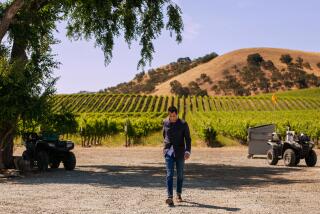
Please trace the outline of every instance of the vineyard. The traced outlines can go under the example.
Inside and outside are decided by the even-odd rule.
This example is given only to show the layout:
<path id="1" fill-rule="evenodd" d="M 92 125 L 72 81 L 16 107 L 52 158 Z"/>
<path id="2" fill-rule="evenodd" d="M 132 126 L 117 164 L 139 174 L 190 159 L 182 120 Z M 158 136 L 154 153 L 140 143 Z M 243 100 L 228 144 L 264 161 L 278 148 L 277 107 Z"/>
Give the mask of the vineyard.
<path id="1" fill-rule="evenodd" d="M 320 136 L 319 112 L 320 106 L 319 89 L 309 89 L 289 92 L 278 93 L 278 102 L 274 105 L 271 100 L 272 95 L 268 94 L 248 97 L 230 96 L 211 97 L 207 96 L 202 97 L 190 96 L 186 97 L 170 96 L 159 96 L 120 94 L 90 94 L 58 95 L 54 97 L 54 104 L 53 108 L 56 113 L 66 110 L 76 115 L 77 129 L 70 134 L 81 136 L 83 146 L 94 144 L 101 144 L 104 138 L 115 134 L 124 133 L 127 135 L 129 142 L 142 137 L 147 136 L 151 133 L 161 131 L 162 125 L 162 121 L 166 116 L 167 108 L 171 105 L 175 105 L 178 109 L 180 118 L 186 119 L 190 126 L 193 135 L 202 140 L 208 142 L 215 140 L 216 135 L 222 135 L 236 140 L 242 142 L 246 141 L 247 127 L 269 123 L 276 123 L 278 131 L 283 133 L 287 126 L 299 132 L 303 132 L 309 135 L 317 142 Z M 312 93 L 312 97 L 307 95 Z"/>
<path id="2" fill-rule="evenodd" d="M 169 96 L 135 95 L 117 94 L 79 94 L 75 95 L 57 95 L 54 99 L 54 111 L 58 112 L 62 109 L 67 109 L 71 112 L 76 114 L 89 113 L 100 113 L 112 115 L 135 115 L 137 112 L 139 116 L 145 113 L 161 113 L 166 112 L 168 106 L 175 105 L 179 110 L 181 116 L 188 112 L 214 112 L 237 111 L 268 111 L 313 110 L 320 109 L 320 97 L 288 96 L 278 96 L 282 99 L 279 99 L 277 105 L 274 106 L 271 100 L 271 96 L 253 96 L 243 97 L 237 96 L 210 97 L 206 96 L 202 97 L 191 96 L 187 97 Z"/>

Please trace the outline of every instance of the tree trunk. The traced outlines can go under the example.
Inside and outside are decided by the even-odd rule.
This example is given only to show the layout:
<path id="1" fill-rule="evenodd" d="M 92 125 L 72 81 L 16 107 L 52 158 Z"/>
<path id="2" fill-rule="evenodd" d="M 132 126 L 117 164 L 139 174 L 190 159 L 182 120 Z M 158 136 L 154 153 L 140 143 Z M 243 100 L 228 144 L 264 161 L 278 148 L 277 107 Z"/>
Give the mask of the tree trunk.
<path id="1" fill-rule="evenodd" d="M 16 125 L 13 121 L 13 123 L 7 123 L 2 125 L 0 131 L 0 169 L 7 168 L 14 168 L 13 155 L 13 143 L 16 130 Z"/>
<path id="2" fill-rule="evenodd" d="M 17 118 L 13 118 L 12 121 L 0 121 L 0 168 L 10 168 L 14 167 L 13 158 L 13 143 L 16 132 L 17 122 L 19 116 L 17 114 Z M 26 6 L 26 0 L 14 0 L 8 7 L 5 12 L 4 15 L 0 21 L 0 45 L 3 38 L 7 32 L 14 19 L 16 15 L 22 8 Z M 25 66 L 28 61 L 28 58 L 26 53 L 27 43 L 24 38 L 18 38 L 22 35 L 14 35 L 10 62 L 17 62 L 21 63 L 21 66 Z M 31 5 L 29 1 L 30 12 L 38 10 L 50 2 L 50 0 L 36 0 L 31 3 Z"/>
<path id="3" fill-rule="evenodd" d="M 16 132 L 17 123 L 19 115 L 16 115 L 16 119 L 14 115 L 11 121 L 0 121 L 0 168 L 12 168 L 14 167 L 13 158 L 13 153 L 14 139 Z M 27 64 L 26 45 L 24 44 L 18 43 L 18 39 L 14 38 L 13 47 L 12 46 L 11 57 L 11 62 L 18 61 L 21 63 L 21 66 L 25 66 L 26 62 Z"/>
<path id="4" fill-rule="evenodd" d="M 19 43 L 19 38 L 16 39 L 15 39 L 12 47 L 11 56 L 11 63 L 17 61 L 22 63 L 22 66 L 26 65 L 26 64 L 28 60 L 26 52 L 26 47 L 27 45 L 20 42 Z"/>

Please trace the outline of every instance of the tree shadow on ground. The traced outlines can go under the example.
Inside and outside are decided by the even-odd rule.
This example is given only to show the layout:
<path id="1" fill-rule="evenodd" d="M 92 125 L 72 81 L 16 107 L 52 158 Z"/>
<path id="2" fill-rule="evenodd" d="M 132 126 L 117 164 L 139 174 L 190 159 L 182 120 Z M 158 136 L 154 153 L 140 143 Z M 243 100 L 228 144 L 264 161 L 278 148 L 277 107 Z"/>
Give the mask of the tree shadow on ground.
<path id="1" fill-rule="evenodd" d="M 79 166 L 73 171 L 66 171 L 61 168 L 42 173 L 31 173 L 24 178 L 11 180 L 12 182 L 30 185 L 58 183 L 61 184 L 84 184 L 104 186 L 109 188 L 136 187 L 152 188 L 157 187 L 164 187 L 165 183 L 165 172 L 164 165 L 159 163 L 153 163 L 153 165 L 137 165 L 133 166 L 113 165 L 85 165 Z M 286 185 L 294 183 L 315 183 L 320 181 L 311 179 L 307 180 L 303 179 L 293 179 L 289 174 L 298 172 L 302 174 L 305 169 L 296 167 L 295 168 L 285 167 L 264 167 L 242 166 L 233 165 L 213 164 L 188 163 L 185 168 L 185 176 L 184 187 L 192 189 L 218 190 L 235 189 L 239 189 L 245 187 L 257 187 L 275 184 Z"/>

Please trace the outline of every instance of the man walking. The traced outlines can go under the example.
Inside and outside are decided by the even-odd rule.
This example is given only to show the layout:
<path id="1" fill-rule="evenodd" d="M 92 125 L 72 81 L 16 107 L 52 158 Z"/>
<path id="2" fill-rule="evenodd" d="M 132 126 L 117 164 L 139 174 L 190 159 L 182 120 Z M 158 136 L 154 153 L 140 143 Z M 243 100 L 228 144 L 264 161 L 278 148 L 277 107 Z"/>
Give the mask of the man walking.
<path id="1" fill-rule="evenodd" d="M 163 123 L 163 133 L 164 143 L 163 154 L 165 159 L 167 175 L 166 173 L 166 182 L 168 198 L 166 199 L 166 203 L 170 206 L 174 206 L 173 197 L 173 183 L 174 167 L 176 164 L 177 177 L 176 196 L 177 202 L 182 202 L 182 197 L 181 197 L 183 181 L 184 173 L 184 166 L 185 160 L 189 159 L 191 152 L 191 140 L 189 128 L 187 122 L 178 118 L 177 108 L 173 106 L 168 108 L 168 118 L 165 119 Z"/>

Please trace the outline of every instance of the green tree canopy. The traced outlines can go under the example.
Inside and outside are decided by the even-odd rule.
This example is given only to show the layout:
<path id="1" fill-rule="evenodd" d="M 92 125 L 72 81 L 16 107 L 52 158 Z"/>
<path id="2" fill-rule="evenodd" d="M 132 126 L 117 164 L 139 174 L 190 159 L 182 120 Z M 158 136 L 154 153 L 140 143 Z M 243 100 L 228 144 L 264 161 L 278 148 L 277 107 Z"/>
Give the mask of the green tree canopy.
<path id="1" fill-rule="evenodd" d="M 1 105 L 0 116 L 6 115 L 0 118 L 0 169 L 4 162 L 7 167 L 12 163 L 12 156 L 13 138 L 16 132 L 17 124 L 20 119 L 41 120 L 43 108 L 50 103 L 48 97 L 53 94 L 55 80 L 52 76 L 52 71 L 59 65 L 51 51 L 51 46 L 59 42 L 54 37 L 54 33 L 57 29 L 57 24 L 62 21 L 67 22 L 67 37 L 72 40 L 82 39 L 95 41 L 95 45 L 101 48 L 105 57 L 105 63 L 109 63 L 112 58 L 112 53 L 115 38 L 123 36 L 129 46 L 134 41 L 138 41 L 141 47 L 141 58 L 138 63 L 138 67 L 144 67 L 147 62 L 151 62 L 154 51 L 153 41 L 160 36 L 162 30 L 167 29 L 171 35 L 175 34 L 175 40 L 179 43 L 182 39 L 181 35 L 183 28 L 180 8 L 170 0 L 8 0 L 0 4 L 0 55 L 1 59 L 0 72 L 1 76 L 0 87 L 0 97 Z M 10 91 L 11 86 L 15 91 Z"/>

